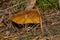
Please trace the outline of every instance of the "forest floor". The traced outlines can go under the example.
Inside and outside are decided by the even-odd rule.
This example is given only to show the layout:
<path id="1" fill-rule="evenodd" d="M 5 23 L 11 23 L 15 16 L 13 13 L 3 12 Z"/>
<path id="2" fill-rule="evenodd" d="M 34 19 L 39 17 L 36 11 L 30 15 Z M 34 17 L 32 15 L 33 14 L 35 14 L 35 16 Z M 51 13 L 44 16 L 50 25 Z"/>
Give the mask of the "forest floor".
<path id="1" fill-rule="evenodd" d="M 51 11 L 49 11 L 48 10 L 44 12 L 41 12 L 42 20 L 43 21 L 43 30 L 44 30 L 44 34 L 43 37 L 41 37 L 41 30 L 40 30 L 40 27 L 27 27 L 25 28 L 26 27 L 18 28 L 14 26 L 12 28 L 11 25 L 6 24 L 4 27 L 0 27 L 0 40 L 60 40 L 60 11 L 59 10 L 51 10 Z M 4 4 L 2 4 L 4 2 L 1 0 L 2 2 L 0 3 L 1 5 L 0 5 L 0 9 L 5 9 L 6 8 L 6 5 L 7 7 L 10 7 L 12 5 L 8 3 L 8 0 L 7 3 L 5 1 Z M 2 6 L 3 8 L 1 8 Z M 8 25 L 7 27 L 6 25 Z M 8 19 L 8 16 L 7 16 Z M 8 5 L 8 6 L 7 5 Z M 11 16 L 11 15 L 10 16 Z M 5 21 L 5 20 L 4 21 Z M 55 36 L 56 35 L 56 36 Z"/>
<path id="2" fill-rule="evenodd" d="M 43 40 L 41 39 L 45 40 L 49 40 L 51 37 L 51 36 L 56 36 L 54 37 L 51 39 L 54 40 L 58 40 L 56 39 L 60 40 L 60 34 L 59 36 L 60 33 L 60 11 L 58 10 L 50 10 L 52 11 L 47 11 L 40 13 L 42 14 L 43 24 L 44 32 L 44 36 L 45 37 L 41 38 L 40 29 L 39 27 L 31 27 L 23 28 L 25 27 L 20 28 L 12 27 L 8 28 L 10 27 L 0 27 L 0 39 L 3 40 Z M 57 36 L 54 35 L 59 35 Z M 46 37 L 48 38 L 45 38 Z M 50 37 L 50 38 L 49 39 L 49 37 Z"/>

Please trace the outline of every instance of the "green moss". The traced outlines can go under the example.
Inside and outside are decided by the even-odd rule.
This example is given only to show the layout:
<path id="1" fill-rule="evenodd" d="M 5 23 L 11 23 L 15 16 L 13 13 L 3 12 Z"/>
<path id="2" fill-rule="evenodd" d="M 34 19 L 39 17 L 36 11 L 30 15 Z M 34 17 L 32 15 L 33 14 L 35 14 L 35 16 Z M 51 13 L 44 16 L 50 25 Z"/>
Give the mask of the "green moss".
<path id="1" fill-rule="evenodd" d="M 37 0 L 37 6 L 44 11 L 47 10 L 54 9 L 58 9 L 58 0 Z"/>

